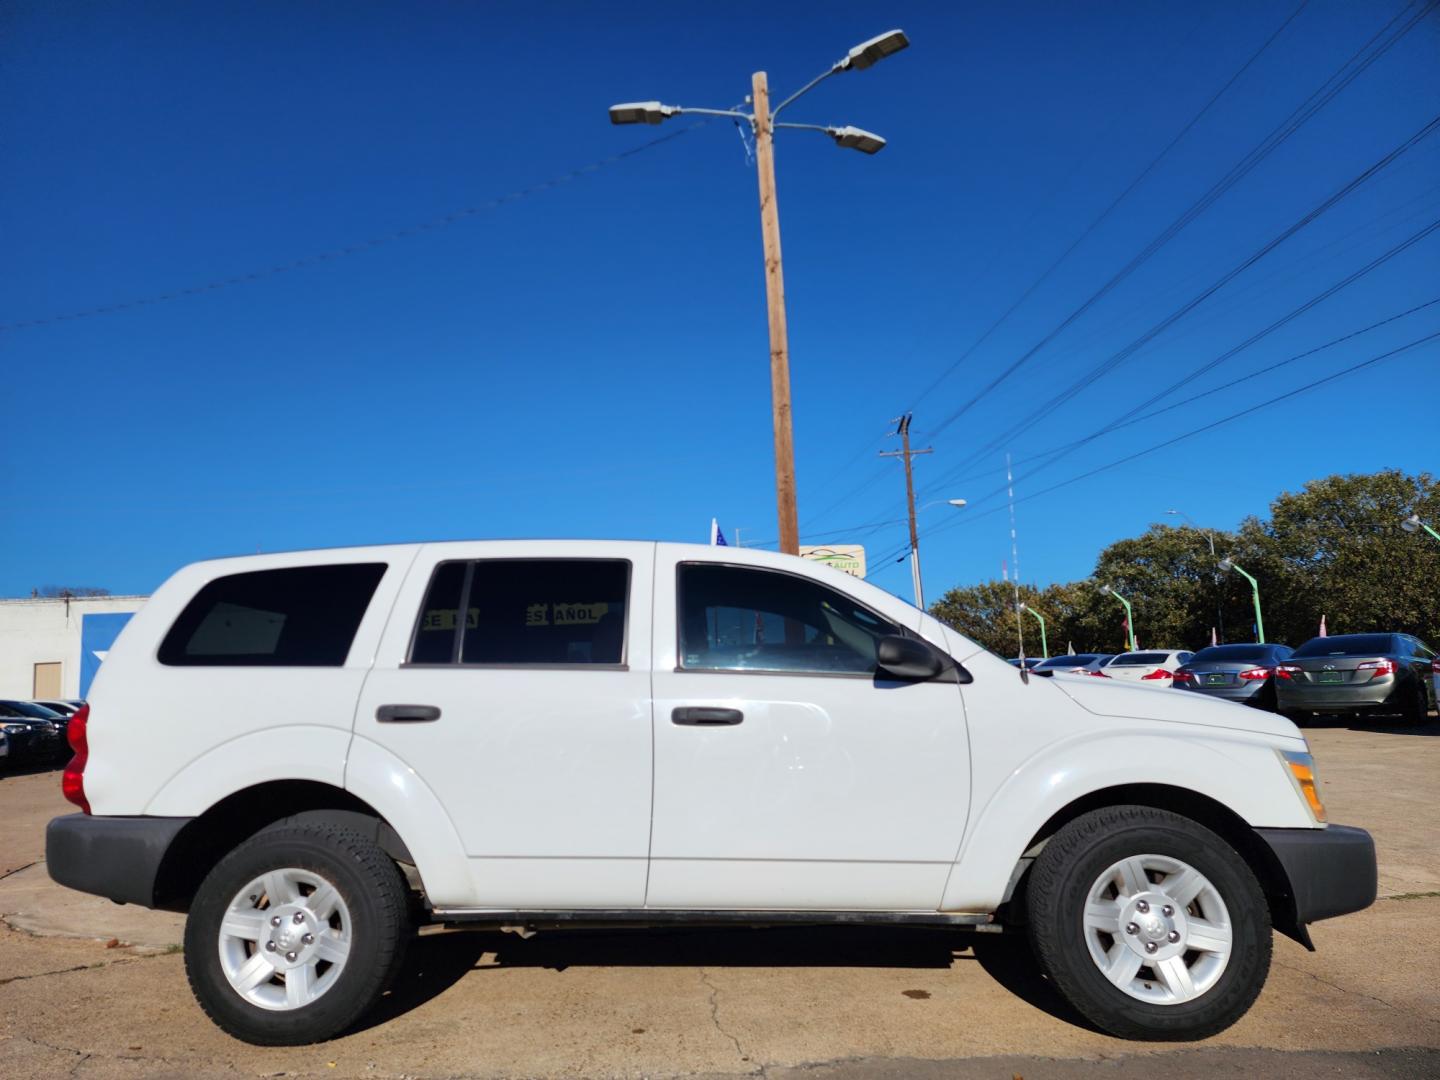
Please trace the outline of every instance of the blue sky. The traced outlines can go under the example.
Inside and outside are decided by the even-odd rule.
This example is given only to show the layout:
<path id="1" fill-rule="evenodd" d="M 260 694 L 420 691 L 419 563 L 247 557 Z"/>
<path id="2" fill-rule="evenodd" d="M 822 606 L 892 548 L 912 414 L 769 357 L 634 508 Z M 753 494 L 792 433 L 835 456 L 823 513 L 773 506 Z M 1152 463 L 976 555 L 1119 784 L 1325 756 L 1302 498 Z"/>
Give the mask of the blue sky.
<path id="1" fill-rule="evenodd" d="M 741 102 L 758 68 L 782 96 L 872 34 L 902 25 L 913 47 L 872 69 L 833 78 L 792 109 L 789 120 L 864 126 L 890 140 L 876 158 L 841 150 L 813 132 L 783 132 L 776 149 L 789 311 L 802 539 L 864 542 L 874 559 L 905 543 L 899 463 L 876 458 L 892 416 L 913 407 L 922 503 L 966 496 L 972 508 L 929 505 L 920 515 L 928 592 L 997 575 L 1010 543 L 1000 497 L 1006 448 L 1019 460 L 1088 436 L 1440 217 L 1440 132 L 1430 136 L 1104 376 L 1088 380 L 1032 429 L 996 442 L 1031 411 L 1126 347 L 1440 114 L 1440 15 L 1430 15 L 1182 232 L 954 423 L 941 422 L 1051 331 L 1263 139 L 1406 4 L 1312 0 L 1132 193 L 983 344 L 940 379 L 1295 11 L 1288 3 L 646 4 L 9 4 L 0 16 L 0 134 L 8 153 L 0 200 L 0 379 L 10 424 L 0 455 L 0 596 L 55 582 L 145 593 L 189 560 L 259 550 L 451 537 L 582 536 L 705 540 L 712 515 L 747 544 L 776 538 L 764 297 L 754 172 L 737 129 L 720 121 L 554 184 L 574 171 L 688 126 L 612 128 L 605 107 L 636 98 L 722 108 Z M 1085 575 L 1101 547 L 1181 508 L 1203 524 L 1230 528 L 1283 491 L 1330 472 L 1433 469 L 1440 351 L 1436 341 L 1206 434 L 1040 496 L 1041 489 L 1440 330 L 1440 303 L 1290 366 L 1096 439 L 1031 476 L 1015 467 L 1022 577 L 1042 584 Z M 1440 296 L 1439 232 L 1157 404 L 1170 404 Z M 79 318 L 18 325 L 252 275 L 245 283 Z M 908 598 L 909 571 L 892 563 L 875 580 Z M 388 241 L 277 273 L 263 271 L 388 236 Z M 467 208 L 477 211 L 412 235 L 392 234 Z"/>

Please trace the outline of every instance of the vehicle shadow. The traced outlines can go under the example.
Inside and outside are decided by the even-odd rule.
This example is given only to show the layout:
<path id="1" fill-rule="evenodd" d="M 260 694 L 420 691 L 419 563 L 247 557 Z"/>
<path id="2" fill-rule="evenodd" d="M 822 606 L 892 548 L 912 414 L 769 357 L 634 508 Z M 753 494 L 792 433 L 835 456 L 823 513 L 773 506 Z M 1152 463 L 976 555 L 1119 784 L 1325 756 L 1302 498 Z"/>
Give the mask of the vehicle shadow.
<path id="1" fill-rule="evenodd" d="M 56 773 L 64 767 L 68 757 L 63 761 L 59 760 L 51 761 L 26 761 L 13 763 L 5 759 L 0 759 L 0 782 L 10 778 L 39 774 Z"/>
<path id="2" fill-rule="evenodd" d="M 1405 723 L 1397 717 L 1385 716 L 1368 717 L 1354 714 L 1322 714 L 1309 719 L 1301 726 L 1302 731 L 1316 729 L 1341 729 L 1382 734 L 1421 736 L 1440 736 L 1440 718 L 1432 711 L 1423 723 L 1417 725 Z"/>
<path id="3" fill-rule="evenodd" d="M 861 967 L 944 970 L 958 963 L 977 963 L 993 980 L 1026 1003 L 1078 1028 L 1097 1030 L 1068 1004 L 1040 972 L 1023 934 L 995 935 L 945 929 L 852 927 L 718 928 L 705 927 L 656 930 L 548 930 L 525 939 L 515 934 L 485 931 L 431 933 L 415 939 L 395 985 L 356 1030 L 377 1026 L 417 1008 L 444 993 L 471 972 L 530 967 L 563 972 L 573 968 L 602 967 L 826 968 Z"/>

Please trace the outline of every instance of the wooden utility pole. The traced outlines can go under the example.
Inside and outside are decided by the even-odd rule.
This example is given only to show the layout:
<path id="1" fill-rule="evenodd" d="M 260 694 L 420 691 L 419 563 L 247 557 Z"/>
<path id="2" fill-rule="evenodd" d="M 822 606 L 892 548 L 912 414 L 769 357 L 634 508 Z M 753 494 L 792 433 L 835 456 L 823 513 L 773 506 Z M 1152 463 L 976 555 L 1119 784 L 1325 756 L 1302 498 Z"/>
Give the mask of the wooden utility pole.
<path id="1" fill-rule="evenodd" d="M 912 414 L 906 414 L 897 420 L 897 429 L 895 433 L 902 437 L 903 450 L 880 452 L 881 457 L 903 457 L 907 496 L 912 572 L 916 607 L 925 610 L 918 547 L 918 537 L 913 483 L 912 456 L 934 452 L 932 448 L 912 451 L 909 436 Z"/>
<path id="2" fill-rule="evenodd" d="M 786 320 L 781 249 L 773 154 L 772 129 L 766 72 L 757 72 L 752 77 L 755 146 L 759 189 L 769 333 L 777 507 L 781 552 L 798 554 L 798 526 Z"/>

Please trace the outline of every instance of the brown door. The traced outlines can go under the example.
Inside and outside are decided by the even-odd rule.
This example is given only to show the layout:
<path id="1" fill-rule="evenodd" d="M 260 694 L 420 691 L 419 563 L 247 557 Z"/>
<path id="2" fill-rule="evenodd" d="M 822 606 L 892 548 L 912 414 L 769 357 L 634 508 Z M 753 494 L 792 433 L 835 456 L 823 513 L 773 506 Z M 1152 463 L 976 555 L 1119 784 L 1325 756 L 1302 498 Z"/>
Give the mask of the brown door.
<path id="1" fill-rule="evenodd" d="M 62 663 L 58 662 L 34 663 L 33 694 L 35 699 L 44 699 L 57 700 L 61 698 L 61 685 Z"/>

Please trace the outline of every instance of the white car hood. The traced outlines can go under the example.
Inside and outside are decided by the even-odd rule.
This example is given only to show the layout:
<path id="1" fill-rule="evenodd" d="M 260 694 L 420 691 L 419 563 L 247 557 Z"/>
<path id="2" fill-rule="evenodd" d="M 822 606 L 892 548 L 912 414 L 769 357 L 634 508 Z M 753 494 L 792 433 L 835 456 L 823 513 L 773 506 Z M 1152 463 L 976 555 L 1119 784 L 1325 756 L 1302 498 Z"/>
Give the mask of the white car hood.
<path id="1" fill-rule="evenodd" d="M 1096 715 L 1201 725 L 1242 731 L 1303 741 L 1303 735 L 1293 723 L 1283 717 L 1249 706 L 1180 691 L 1164 690 L 1145 685 L 1103 680 L 1085 676 L 1057 675 L 1051 681 L 1082 708 Z"/>

